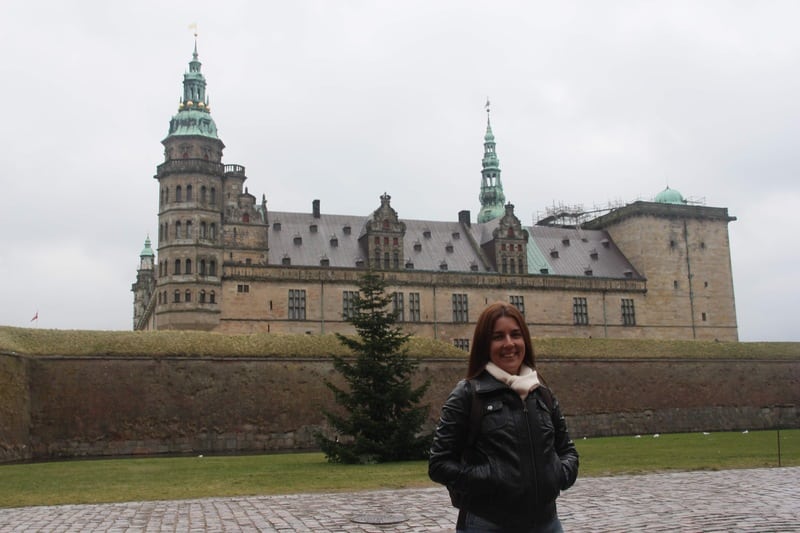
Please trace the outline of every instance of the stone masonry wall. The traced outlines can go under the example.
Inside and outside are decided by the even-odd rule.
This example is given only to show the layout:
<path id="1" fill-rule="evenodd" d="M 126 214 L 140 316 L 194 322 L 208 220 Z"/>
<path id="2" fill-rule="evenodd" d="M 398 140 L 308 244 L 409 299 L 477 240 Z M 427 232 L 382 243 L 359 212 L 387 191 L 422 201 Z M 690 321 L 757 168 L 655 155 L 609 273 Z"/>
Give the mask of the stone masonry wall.
<path id="1" fill-rule="evenodd" d="M 94 456 L 181 453 L 246 453 L 314 448 L 313 433 L 325 423 L 320 410 L 332 407 L 332 395 L 322 381 L 337 378 L 328 359 L 149 357 L 14 357 L 0 355 L 0 389 L 2 395 L 0 434 L 1 460 Z M 573 437 L 682 431 L 758 429 L 776 427 L 800 427 L 800 361 L 643 360 L 558 360 L 540 360 L 538 367 L 560 401 Z M 434 426 L 442 403 L 465 370 L 466 360 L 428 359 L 420 365 L 420 375 L 429 377 L 432 384 L 423 402 L 430 405 L 429 429 Z"/>

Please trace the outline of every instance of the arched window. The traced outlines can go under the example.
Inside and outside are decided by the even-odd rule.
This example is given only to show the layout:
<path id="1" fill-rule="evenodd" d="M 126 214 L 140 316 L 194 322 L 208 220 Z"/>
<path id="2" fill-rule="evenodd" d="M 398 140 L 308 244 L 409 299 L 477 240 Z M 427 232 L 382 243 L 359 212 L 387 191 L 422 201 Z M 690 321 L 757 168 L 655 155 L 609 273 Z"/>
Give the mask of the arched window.
<path id="1" fill-rule="evenodd" d="M 176 202 L 182 202 L 182 188 L 179 184 L 176 188 Z"/>
<path id="2" fill-rule="evenodd" d="M 185 302 L 190 302 L 191 300 L 191 292 L 188 288 L 185 292 Z"/>
<path id="3" fill-rule="evenodd" d="M 209 263 L 209 275 L 212 276 L 216 276 L 216 261 L 212 259 Z"/>
<path id="4" fill-rule="evenodd" d="M 192 234 L 192 221 L 190 220 L 186 222 L 185 235 L 186 237 L 191 239 L 193 235 Z"/>
<path id="5" fill-rule="evenodd" d="M 206 274 L 206 263 L 205 259 L 201 259 L 199 262 L 199 274 L 202 276 Z"/>
<path id="6" fill-rule="evenodd" d="M 199 303 L 205 303 L 206 301 L 206 292 L 205 290 L 201 290 L 199 294 Z"/>
<path id="7" fill-rule="evenodd" d="M 216 205 L 216 190 L 213 186 L 210 190 L 210 201 L 211 205 Z"/>
<path id="8" fill-rule="evenodd" d="M 168 239 L 168 223 L 165 223 L 164 226 L 164 241 L 167 241 Z"/>
<path id="9" fill-rule="evenodd" d="M 175 238 L 177 239 L 181 238 L 181 229 L 182 231 L 181 222 L 179 221 L 175 223 Z"/>
<path id="10" fill-rule="evenodd" d="M 206 203 L 207 197 L 207 190 L 205 186 L 201 186 L 200 193 L 200 202 L 204 204 Z"/>
<path id="11" fill-rule="evenodd" d="M 164 203 L 170 202 L 169 201 L 169 189 L 167 186 L 164 191 Z"/>
<path id="12" fill-rule="evenodd" d="M 174 265 L 174 274 L 177 275 L 181 273 L 181 263 L 180 259 L 176 259 Z"/>
<path id="13" fill-rule="evenodd" d="M 210 240 L 215 241 L 216 239 L 216 225 L 215 223 L 211 223 L 209 228 L 210 234 L 209 236 Z"/>
<path id="14" fill-rule="evenodd" d="M 175 303 L 179 303 L 180 301 L 180 291 L 176 289 L 174 292 L 174 301 Z"/>
<path id="15" fill-rule="evenodd" d="M 192 201 L 193 197 L 192 199 L 193 188 L 192 185 L 187 185 L 186 188 L 186 201 Z"/>
<path id="16" fill-rule="evenodd" d="M 186 259 L 185 262 L 185 274 L 191 274 L 192 272 L 192 263 L 191 259 Z"/>
<path id="17" fill-rule="evenodd" d="M 201 220 L 200 227 L 200 236 L 199 234 L 200 239 L 205 239 L 206 237 L 207 231 L 207 227 L 205 222 Z"/>
<path id="18" fill-rule="evenodd" d="M 209 296 L 209 302 L 212 304 L 216 303 L 215 302 L 215 291 L 211 290 Z"/>

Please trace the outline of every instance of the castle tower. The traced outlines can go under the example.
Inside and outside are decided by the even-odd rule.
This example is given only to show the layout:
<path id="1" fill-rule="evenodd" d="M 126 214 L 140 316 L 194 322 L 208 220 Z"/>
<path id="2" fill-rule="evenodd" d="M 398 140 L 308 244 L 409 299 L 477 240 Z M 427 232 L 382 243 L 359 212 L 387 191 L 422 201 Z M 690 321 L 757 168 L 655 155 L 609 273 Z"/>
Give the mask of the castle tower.
<path id="1" fill-rule="evenodd" d="M 148 305 L 154 293 L 156 281 L 154 266 L 154 253 L 151 247 L 151 242 L 148 234 L 143 249 L 140 254 L 140 263 L 137 273 L 137 278 L 131 289 L 134 294 L 134 303 L 133 326 L 135 330 L 144 316 Z"/>
<path id="2" fill-rule="evenodd" d="M 505 199 L 500 174 L 499 160 L 496 154 L 495 138 L 491 129 L 490 116 L 490 104 L 488 100 L 486 104 L 487 116 L 487 126 L 484 141 L 484 156 L 482 160 L 482 178 L 479 199 L 481 207 L 477 217 L 478 224 L 502 217 L 505 213 Z"/>

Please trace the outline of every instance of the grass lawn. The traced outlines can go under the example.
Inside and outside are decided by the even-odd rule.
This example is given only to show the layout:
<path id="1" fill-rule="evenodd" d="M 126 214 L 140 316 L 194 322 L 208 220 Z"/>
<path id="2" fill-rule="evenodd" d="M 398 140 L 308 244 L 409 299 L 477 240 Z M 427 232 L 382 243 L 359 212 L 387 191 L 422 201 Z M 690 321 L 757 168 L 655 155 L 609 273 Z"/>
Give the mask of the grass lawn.
<path id="1" fill-rule="evenodd" d="M 321 453 L 300 453 L 244 456 L 169 457 L 71 461 L 0 465 L 0 507 L 172 499 L 308 492 L 351 491 L 435 486 L 427 477 L 427 463 L 423 461 L 360 466 L 328 464 Z M 592 476 L 676 470 L 719 469 L 778 466 L 777 434 L 774 430 L 748 433 L 672 434 L 655 437 L 651 435 L 587 439 L 576 442 L 581 457 L 580 476 Z M 800 466 L 800 430 L 783 430 L 781 434 L 782 466 Z"/>

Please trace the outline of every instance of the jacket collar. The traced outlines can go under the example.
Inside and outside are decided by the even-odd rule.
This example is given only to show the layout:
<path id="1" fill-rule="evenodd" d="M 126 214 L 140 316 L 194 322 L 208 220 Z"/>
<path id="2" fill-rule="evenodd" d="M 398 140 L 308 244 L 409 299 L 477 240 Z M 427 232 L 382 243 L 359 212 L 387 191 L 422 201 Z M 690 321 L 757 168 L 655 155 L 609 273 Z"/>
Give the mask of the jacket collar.
<path id="1" fill-rule="evenodd" d="M 473 379 L 476 393 L 487 393 L 502 389 L 510 390 L 506 384 L 496 379 L 484 369 L 478 376 Z"/>

